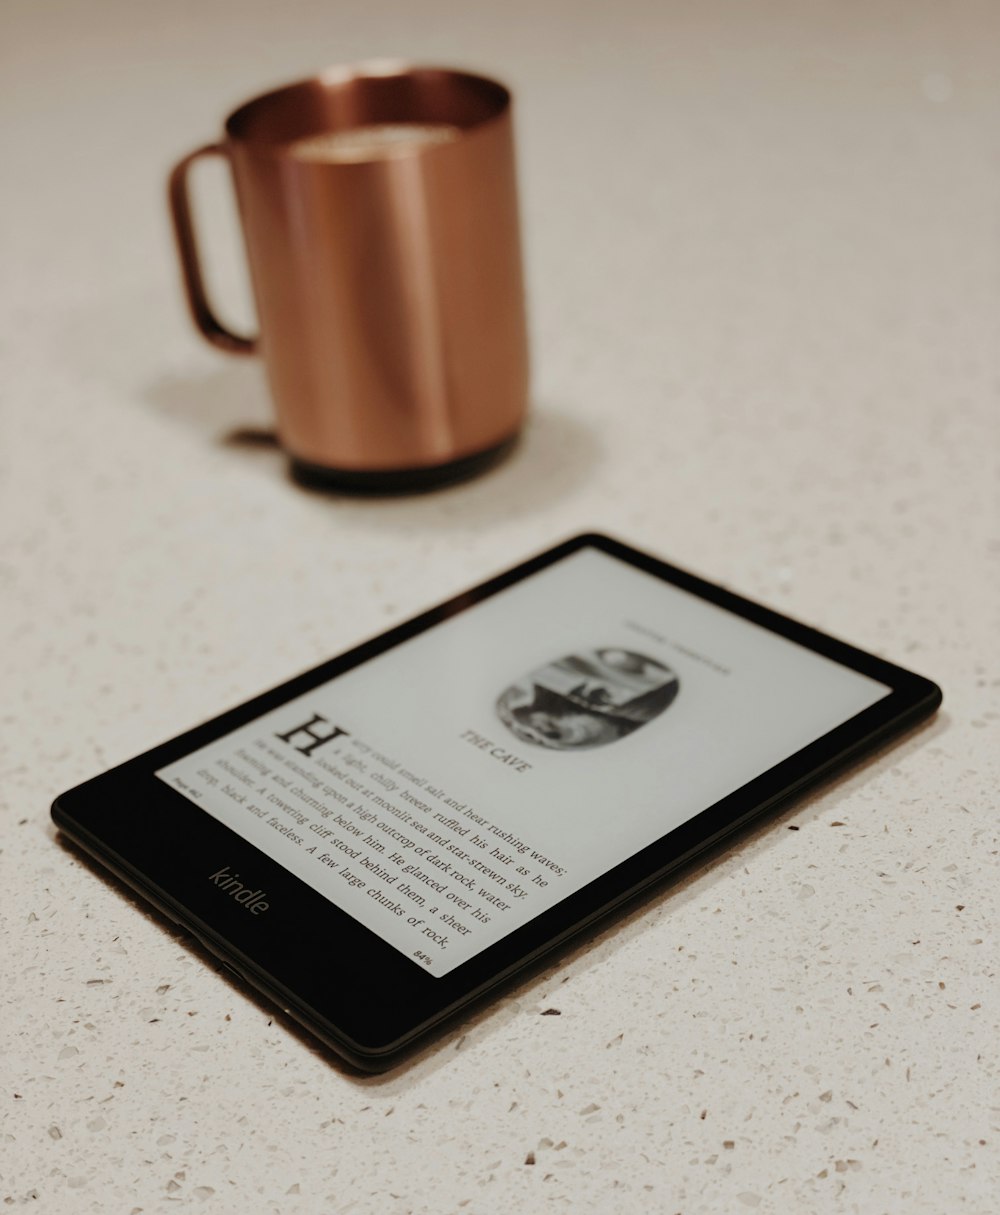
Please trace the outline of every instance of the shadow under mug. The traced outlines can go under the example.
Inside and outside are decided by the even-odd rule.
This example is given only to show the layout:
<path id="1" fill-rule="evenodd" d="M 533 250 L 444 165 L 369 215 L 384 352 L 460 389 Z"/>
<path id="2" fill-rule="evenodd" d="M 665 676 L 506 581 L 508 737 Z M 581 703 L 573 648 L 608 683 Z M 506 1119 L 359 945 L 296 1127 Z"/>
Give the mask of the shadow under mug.
<path id="1" fill-rule="evenodd" d="M 276 410 L 278 434 L 297 480 L 363 492 L 419 489 L 459 479 L 490 465 L 513 445 L 524 421 L 528 386 L 528 355 L 509 91 L 493 80 L 457 71 L 378 62 L 334 69 L 250 100 L 228 116 L 224 141 L 199 149 L 177 164 L 169 180 L 170 205 L 187 299 L 195 324 L 209 342 L 232 354 L 262 354 Z M 231 168 L 259 321 L 259 336 L 249 339 L 230 332 L 214 315 L 204 286 L 187 184 L 191 164 L 206 155 L 224 156 Z M 453 136 L 438 142 L 404 141 L 364 159 L 340 160 L 303 156 L 295 149 L 311 136 L 403 124 L 448 128 Z"/>

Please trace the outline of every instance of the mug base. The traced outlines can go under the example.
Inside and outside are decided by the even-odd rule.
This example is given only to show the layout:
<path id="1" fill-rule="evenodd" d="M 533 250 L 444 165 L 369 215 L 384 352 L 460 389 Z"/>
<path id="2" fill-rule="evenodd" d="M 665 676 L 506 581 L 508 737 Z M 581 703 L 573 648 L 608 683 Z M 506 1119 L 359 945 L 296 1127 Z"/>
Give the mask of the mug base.
<path id="1" fill-rule="evenodd" d="M 334 491 L 362 496 L 399 495 L 427 492 L 469 479 L 491 468 L 503 460 L 517 444 L 520 435 L 516 434 L 485 450 L 438 465 L 394 470 L 370 470 L 340 469 L 311 463 L 294 456 L 290 456 L 290 474 L 296 483 L 310 489 Z"/>

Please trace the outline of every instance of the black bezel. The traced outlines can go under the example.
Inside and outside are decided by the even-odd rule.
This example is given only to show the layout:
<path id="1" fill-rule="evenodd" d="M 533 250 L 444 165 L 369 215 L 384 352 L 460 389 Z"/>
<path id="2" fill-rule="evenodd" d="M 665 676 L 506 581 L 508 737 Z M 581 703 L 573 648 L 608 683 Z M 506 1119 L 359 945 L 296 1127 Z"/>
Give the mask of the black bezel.
<path id="1" fill-rule="evenodd" d="M 573 538 L 331 660 L 59 796 L 51 808 L 56 825 L 70 837 L 352 1063 L 367 1070 L 384 1070 L 441 1020 L 738 829 L 908 725 L 932 713 L 941 702 L 941 690 L 930 681 L 600 534 L 585 534 Z M 889 695 L 713 805 L 443 977 L 433 977 L 262 852 L 153 775 L 156 770 L 588 545 L 592 546 L 889 686 Z M 223 863 L 269 894 L 266 915 L 254 917 L 231 899 L 221 898 L 207 877 Z M 318 942 L 337 940 L 337 959 L 328 966 L 317 965 Z"/>

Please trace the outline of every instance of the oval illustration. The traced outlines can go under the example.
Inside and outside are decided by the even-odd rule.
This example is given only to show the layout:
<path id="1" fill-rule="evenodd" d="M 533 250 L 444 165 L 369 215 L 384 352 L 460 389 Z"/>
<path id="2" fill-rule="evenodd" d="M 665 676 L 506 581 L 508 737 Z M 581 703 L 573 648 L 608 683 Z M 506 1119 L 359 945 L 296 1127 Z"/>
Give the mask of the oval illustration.
<path id="1" fill-rule="evenodd" d="M 541 666 L 510 686 L 498 698 L 495 708 L 499 719 L 522 741 L 557 750 L 581 750 L 605 745 L 625 737 L 658 716 L 674 701 L 679 688 L 678 675 L 664 664 L 634 651 L 613 647 L 581 651 Z"/>

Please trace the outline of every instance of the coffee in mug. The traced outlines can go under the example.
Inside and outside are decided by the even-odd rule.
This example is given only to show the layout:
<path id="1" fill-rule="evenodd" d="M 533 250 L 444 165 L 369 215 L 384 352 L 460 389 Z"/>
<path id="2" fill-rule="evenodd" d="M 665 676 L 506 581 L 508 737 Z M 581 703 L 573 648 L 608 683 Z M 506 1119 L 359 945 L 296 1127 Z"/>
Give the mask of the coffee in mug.
<path id="1" fill-rule="evenodd" d="M 451 142 L 459 137 L 459 128 L 451 124 L 405 123 L 364 125 L 350 130 L 325 132 L 295 140 L 289 147 L 290 154 L 296 158 L 320 162 L 355 163 L 405 152 L 415 147 Z"/>

